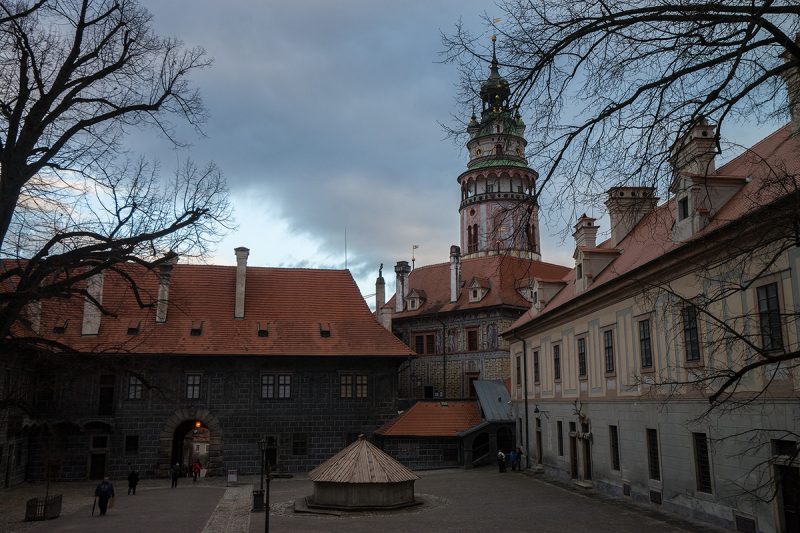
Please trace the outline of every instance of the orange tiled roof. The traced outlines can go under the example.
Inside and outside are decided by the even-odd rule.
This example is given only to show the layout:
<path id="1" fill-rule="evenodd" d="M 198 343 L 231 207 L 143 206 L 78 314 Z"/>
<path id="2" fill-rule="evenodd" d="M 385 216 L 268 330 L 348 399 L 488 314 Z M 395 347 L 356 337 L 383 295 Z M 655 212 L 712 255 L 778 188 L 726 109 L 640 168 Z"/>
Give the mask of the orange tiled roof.
<path id="1" fill-rule="evenodd" d="M 377 431 L 376 434 L 387 436 L 458 436 L 458 432 L 467 430 L 481 422 L 480 412 L 476 401 L 419 401 L 406 411 Z"/>
<path id="2" fill-rule="evenodd" d="M 527 308 L 531 305 L 516 291 L 515 282 L 528 278 L 537 277 L 560 279 L 569 272 L 570 268 L 564 266 L 500 255 L 466 259 L 461 261 L 461 279 L 465 283 L 456 302 L 450 303 L 450 262 L 418 267 L 409 274 L 409 289 L 424 290 L 428 298 L 418 310 L 408 310 L 394 314 L 394 318 L 412 317 L 431 313 L 464 310 L 503 305 L 523 307 Z M 489 281 L 491 287 L 480 302 L 470 303 L 467 293 L 467 285 L 475 278 Z M 395 310 L 393 295 L 384 307 Z"/>
<path id="3" fill-rule="evenodd" d="M 103 282 L 102 305 L 117 316 L 103 316 L 98 335 L 94 337 L 81 337 L 84 298 L 72 298 L 65 302 L 49 300 L 42 305 L 40 334 L 81 350 L 161 354 L 246 355 L 297 356 L 317 355 L 330 356 L 408 356 L 411 350 L 376 322 L 349 271 L 246 267 L 245 319 L 234 319 L 236 267 L 178 264 L 171 270 L 168 311 L 166 324 L 155 324 L 155 306 L 143 309 L 138 306 L 129 287 L 116 272 L 106 271 Z M 128 264 L 121 267 L 134 278 L 144 303 L 154 304 L 158 296 L 158 273 Z M 55 335 L 53 328 L 69 319 L 64 335 Z M 191 336 L 191 329 L 202 325 L 201 336 Z M 330 326 L 330 338 L 321 337 L 320 330 Z M 259 326 L 270 331 L 266 337 L 258 337 Z M 128 328 L 138 326 L 138 334 L 128 336 Z"/>
<path id="4" fill-rule="evenodd" d="M 554 296 L 547 306 L 534 316 L 528 311 L 514 323 L 507 332 L 526 325 L 567 303 L 582 297 L 591 298 L 593 290 L 669 253 L 689 244 L 730 223 L 780 198 L 787 193 L 779 175 L 797 175 L 800 171 L 800 135 L 792 135 L 791 125 L 786 125 L 756 144 L 749 150 L 719 168 L 712 176 L 717 177 L 750 179 L 730 200 L 721 206 L 703 229 L 685 241 L 674 243 L 672 239 L 672 228 L 675 222 L 675 199 L 669 200 L 644 217 L 630 233 L 615 248 L 623 251 L 606 268 L 595 277 L 591 286 L 579 294 L 574 294 L 575 269 L 570 270 L 562 279 L 567 285 Z M 596 248 L 610 250 L 610 240 L 606 240 Z"/>

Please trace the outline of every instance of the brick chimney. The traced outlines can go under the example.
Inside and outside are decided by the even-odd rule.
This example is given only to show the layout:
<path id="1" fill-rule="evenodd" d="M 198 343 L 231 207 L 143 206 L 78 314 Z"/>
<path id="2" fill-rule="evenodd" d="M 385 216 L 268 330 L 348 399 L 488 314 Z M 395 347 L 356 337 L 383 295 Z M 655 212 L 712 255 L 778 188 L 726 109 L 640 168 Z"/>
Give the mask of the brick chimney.
<path id="1" fill-rule="evenodd" d="M 409 291 L 408 280 L 411 269 L 407 261 L 399 261 L 394 268 L 396 273 L 396 282 L 395 309 L 396 313 L 403 312 L 405 307 L 405 298 Z"/>
<path id="2" fill-rule="evenodd" d="M 461 269 L 460 246 L 453 245 L 450 249 L 450 301 L 455 303 L 458 299 L 461 291 Z"/>
<path id="3" fill-rule="evenodd" d="M 610 219 L 611 247 L 615 248 L 619 243 L 639 222 L 645 215 L 654 210 L 659 199 L 654 196 L 655 187 L 613 187 L 607 191 L 609 197 L 605 203 L 608 209 Z"/>
<path id="4" fill-rule="evenodd" d="M 90 297 L 102 305 L 102 300 L 104 273 L 100 272 L 86 280 L 86 290 L 89 296 L 85 297 L 83 318 L 81 336 L 97 336 L 99 332 L 101 317 L 101 310 L 90 298 Z"/>
<path id="5" fill-rule="evenodd" d="M 796 134 L 800 131 L 800 70 L 797 66 L 792 69 L 785 71 L 780 74 L 786 86 L 788 95 L 788 102 L 791 119 L 792 132 Z M 779 57 L 783 58 L 785 63 L 791 62 L 795 59 L 793 55 L 785 50 Z M 800 45 L 800 32 L 795 37 L 795 44 Z"/>
<path id="6" fill-rule="evenodd" d="M 669 161 L 676 173 L 683 172 L 704 175 L 713 173 L 715 169 L 716 146 L 714 136 L 715 125 L 709 125 L 707 119 L 701 118 L 690 130 L 687 134 L 673 144 Z"/>
<path id="7" fill-rule="evenodd" d="M 156 323 L 161 324 L 166 323 L 168 306 L 170 281 L 171 271 L 174 265 L 178 263 L 179 257 L 174 257 L 160 266 L 159 273 L 159 282 L 158 297 L 156 311 Z"/>
<path id="8" fill-rule="evenodd" d="M 576 247 L 596 248 L 596 235 L 600 227 L 594 225 L 595 218 L 588 217 L 585 213 L 580 218 L 574 227 L 576 231 L 572 234 L 575 239 Z"/>
<path id="9" fill-rule="evenodd" d="M 249 249 L 244 247 L 239 247 L 234 249 L 237 262 L 235 296 L 235 302 L 234 319 L 244 319 L 245 303 L 246 268 Z"/>

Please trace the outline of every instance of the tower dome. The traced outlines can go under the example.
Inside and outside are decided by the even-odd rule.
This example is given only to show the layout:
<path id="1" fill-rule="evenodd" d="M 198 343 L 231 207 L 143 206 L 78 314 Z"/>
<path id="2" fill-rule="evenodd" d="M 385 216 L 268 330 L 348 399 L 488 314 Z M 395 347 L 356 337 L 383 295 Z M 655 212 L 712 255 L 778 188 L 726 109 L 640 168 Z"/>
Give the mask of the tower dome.
<path id="1" fill-rule="evenodd" d="M 469 138 L 466 145 L 469 152 L 468 170 L 457 177 L 461 188 L 461 249 L 466 251 L 465 258 L 499 254 L 505 254 L 535 260 L 542 260 L 539 248 L 538 211 L 534 195 L 537 173 L 528 167 L 525 152 L 527 142 L 524 137 L 525 125 L 517 109 L 510 104 L 511 92 L 509 82 L 500 75 L 495 48 L 496 37 L 492 37 L 493 49 L 489 76 L 481 85 L 482 112 L 479 122 L 474 112 L 467 127 Z"/>

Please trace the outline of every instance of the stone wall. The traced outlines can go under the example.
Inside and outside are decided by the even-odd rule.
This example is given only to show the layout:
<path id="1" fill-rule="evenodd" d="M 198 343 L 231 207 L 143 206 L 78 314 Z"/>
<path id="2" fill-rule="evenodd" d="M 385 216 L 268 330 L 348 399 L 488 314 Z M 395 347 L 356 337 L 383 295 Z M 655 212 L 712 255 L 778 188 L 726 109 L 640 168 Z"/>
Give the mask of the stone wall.
<path id="1" fill-rule="evenodd" d="M 456 437 L 383 437 L 377 441 L 384 452 L 411 469 L 432 468 L 439 468 L 459 466 L 463 464 L 463 455 L 460 438 Z M 455 458 L 455 460 L 446 460 Z M 445 456 L 449 453 L 449 457 Z"/>

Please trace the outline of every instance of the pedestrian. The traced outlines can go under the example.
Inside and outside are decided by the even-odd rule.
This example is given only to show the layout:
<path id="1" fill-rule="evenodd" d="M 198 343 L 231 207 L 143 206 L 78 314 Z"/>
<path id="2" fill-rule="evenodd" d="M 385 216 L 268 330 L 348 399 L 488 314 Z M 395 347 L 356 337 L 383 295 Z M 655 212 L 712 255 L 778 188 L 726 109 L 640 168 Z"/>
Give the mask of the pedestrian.
<path id="1" fill-rule="evenodd" d="M 198 459 L 192 466 L 193 479 L 193 483 L 196 483 L 198 479 L 200 473 L 201 467 L 200 461 Z"/>
<path id="2" fill-rule="evenodd" d="M 114 491 L 113 484 L 109 482 L 108 477 L 104 477 L 103 481 L 99 483 L 94 494 L 98 499 L 98 503 L 100 511 L 100 516 L 104 516 L 106 513 L 110 499 L 114 498 Z"/>
<path id="3" fill-rule="evenodd" d="M 521 471 L 521 464 L 522 456 L 523 456 L 521 448 L 518 447 L 516 451 L 516 467 L 517 471 Z M 513 465 L 512 468 L 513 470 Z"/>
<path id="4" fill-rule="evenodd" d="M 173 466 L 172 471 L 172 483 L 171 488 L 177 488 L 178 479 L 181 474 L 181 466 L 178 462 Z"/>
<path id="5" fill-rule="evenodd" d="M 510 460 L 511 466 L 512 471 L 515 471 L 515 469 L 517 454 L 516 450 L 513 450 L 510 455 Z"/>
<path id="6" fill-rule="evenodd" d="M 506 471 L 505 459 L 505 455 L 502 450 L 498 450 L 497 458 L 498 460 L 499 472 L 502 473 Z"/>
<path id="7" fill-rule="evenodd" d="M 132 469 L 128 476 L 128 495 L 136 495 L 136 487 L 139 481 L 139 474 L 137 470 Z"/>

